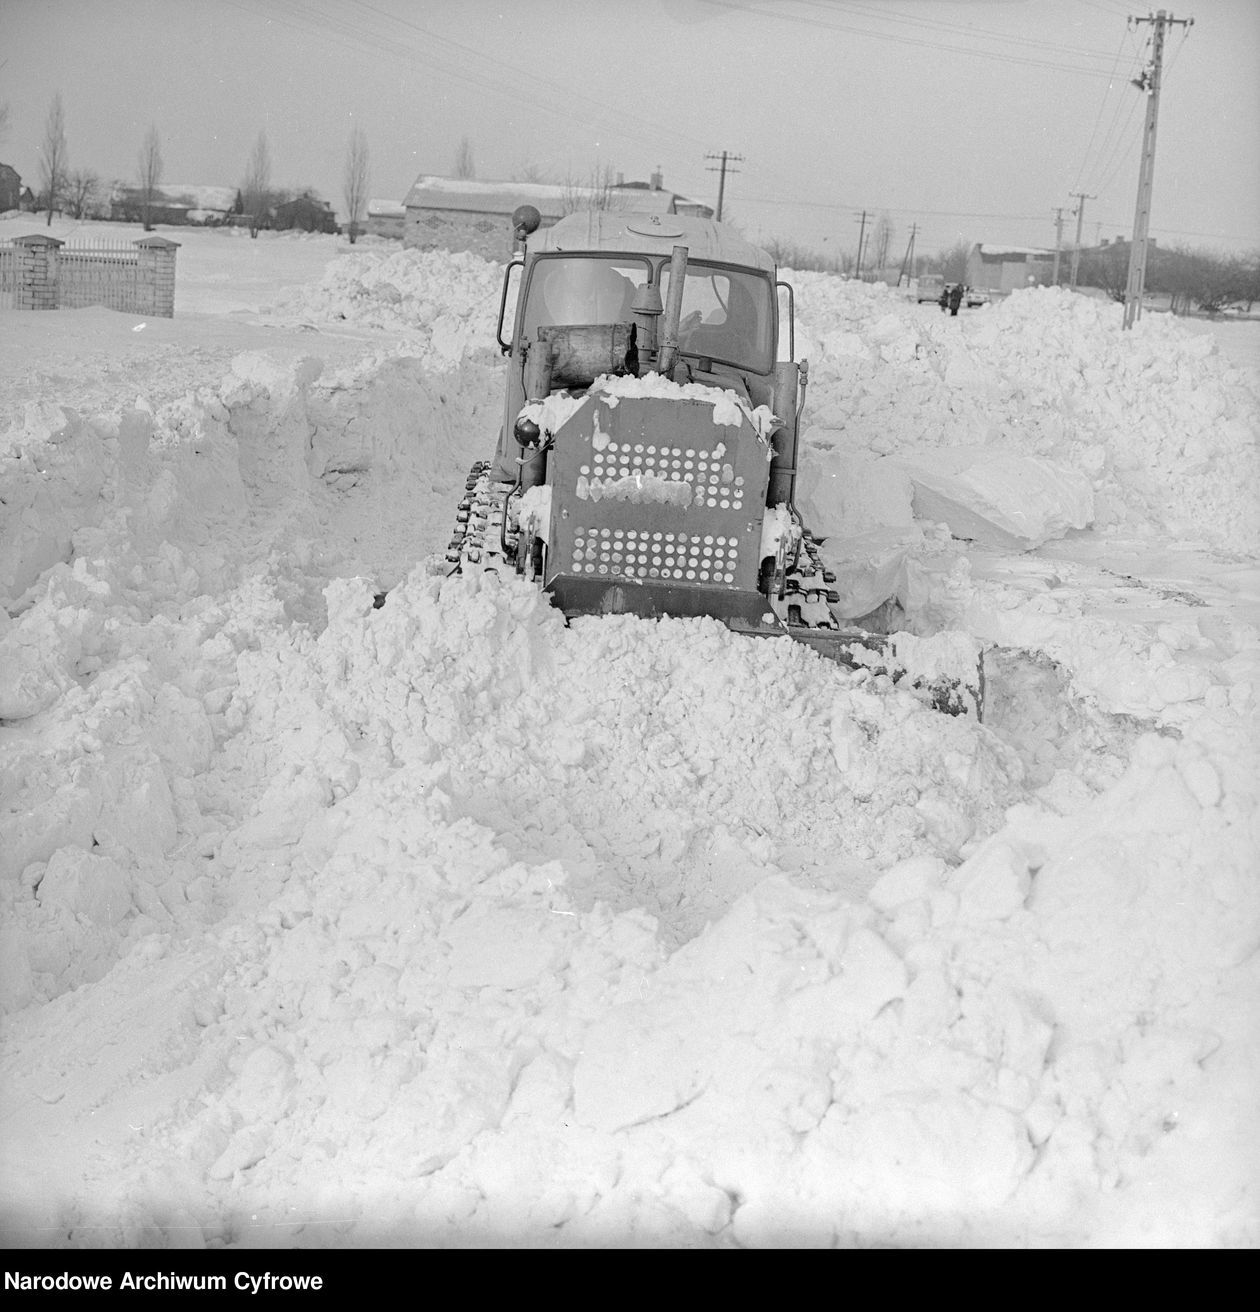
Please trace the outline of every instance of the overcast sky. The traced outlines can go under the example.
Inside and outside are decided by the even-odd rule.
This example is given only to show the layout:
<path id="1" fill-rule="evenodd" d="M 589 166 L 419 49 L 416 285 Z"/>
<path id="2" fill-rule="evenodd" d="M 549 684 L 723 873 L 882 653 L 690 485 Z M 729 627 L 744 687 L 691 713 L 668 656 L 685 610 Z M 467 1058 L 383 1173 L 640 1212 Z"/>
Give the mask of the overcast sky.
<path id="1" fill-rule="evenodd" d="M 933 253 L 960 240 L 1054 247 L 1056 209 L 1061 209 L 1065 242 L 1075 237 L 1077 193 L 1084 193 L 1084 241 L 1132 231 L 1145 96 L 1130 84 L 1150 55 L 1151 10 L 1107 0 L 489 0 L 0 0 L 0 103 L 10 106 L 0 157 L 37 188 L 45 122 L 54 93 L 62 94 L 70 166 L 134 181 L 140 145 L 150 124 L 159 132 L 166 182 L 238 186 L 258 132 L 267 131 L 274 185 L 315 188 L 340 209 L 347 140 L 355 123 L 368 135 L 372 196 L 400 201 L 419 172 L 450 173 L 465 137 L 481 179 L 510 179 L 534 171 L 556 182 L 587 182 L 603 169 L 644 181 L 659 166 L 669 188 L 715 205 L 720 151 L 730 152 L 724 209 L 752 238 L 776 237 L 821 251 L 856 248 L 861 213 L 889 216 L 897 257 L 917 224 L 916 254 Z M 1168 12 L 1195 24 L 1167 28 L 1150 233 L 1162 242 L 1223 250 L 1260 250 L 1260 0 L 1195 0 Z"/>

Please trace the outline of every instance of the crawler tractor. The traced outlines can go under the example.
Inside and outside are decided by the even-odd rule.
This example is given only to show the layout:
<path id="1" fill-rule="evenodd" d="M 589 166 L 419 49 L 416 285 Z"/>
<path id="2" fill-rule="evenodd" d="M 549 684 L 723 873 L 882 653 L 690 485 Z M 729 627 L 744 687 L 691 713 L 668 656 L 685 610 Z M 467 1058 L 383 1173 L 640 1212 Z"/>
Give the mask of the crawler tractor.
<path id="1" fill-rule="evenodd" d="M 794 505 L 801 409 L 808 363 L 795 361 L 793 288 L 779 278 L 772 258 L 720 224 L 704 218 L 598 210 L 575 213 L 544 229 L 534 208 L 523 205 L 513 216 L 516 251 L 505 272 L 496 337 L 508 363 L 504 421 L 494 459 L 473 465 L 446 558 L 455 570 L 488 569 L 513 572 L 539 584 L 566 616 L 613 614 L 716 618 L 741 635 L 799 640 L 838 662 L 900 677 L 895 628 L 901 611 L 894 599 L 869 616 L 838 614 L 834 580 Z M 979 713 L 979 675 L 973 667 L 968 677 L 939 676 L 915 681 L 941 710 Z"/>

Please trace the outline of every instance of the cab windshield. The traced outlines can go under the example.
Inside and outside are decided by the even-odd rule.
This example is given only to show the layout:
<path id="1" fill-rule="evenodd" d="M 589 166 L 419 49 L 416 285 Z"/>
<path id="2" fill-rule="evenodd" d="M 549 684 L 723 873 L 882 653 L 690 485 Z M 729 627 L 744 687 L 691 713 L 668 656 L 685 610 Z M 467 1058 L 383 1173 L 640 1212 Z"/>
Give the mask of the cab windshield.
<path id="1" fill-rule="evenodd" d="M 533 336 L 538 326 L 604 324 L 633 322 L 632 303 L 636 290 L 647 282 L 650 270 L 647 262 L 622 257 L 615 259 L 593 256 L 540 258 L 535 262 L 530 279 L 522 328 L 525 336 Z"/>
<path id="2" fill-rule="evenodd" d="M 679 348 L 683 353 L 764 374 L 770 372 L 773 362 L 771 283 L 765 278 L 735 269 L 689 261 L 686 271 L 679 330 Z M 530 276 L 521 328 L 524 337 L 534 337 L 539 326 L 603 324 L 633 322 L 633 296 L 650 278 L 650 266 L 646 258 L 585 256 L 542 256 L 535 261 Z M 667 303 L 671 268 L 665 262 L 659 275 L 662 304 Z"/>
<path id="3" fill-rule="evenodd" d="M 772 366 L 770 286 L 766 279 L 731 269 L 689 262 L 686 269 L 679 331 L 679 348 L 683 353 L 707 358 L 760 373 L 768 373 Z M 661 294 L 663 302 L 668 303 L 670 270 L 666 264 L 661 273 Z"/>

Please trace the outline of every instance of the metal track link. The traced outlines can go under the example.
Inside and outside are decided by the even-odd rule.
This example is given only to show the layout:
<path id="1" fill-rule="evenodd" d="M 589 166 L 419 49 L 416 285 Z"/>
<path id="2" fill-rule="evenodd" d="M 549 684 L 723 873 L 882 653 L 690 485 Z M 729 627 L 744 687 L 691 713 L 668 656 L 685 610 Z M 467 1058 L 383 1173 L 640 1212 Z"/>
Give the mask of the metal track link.
<path id="1" fill-rule="evenodd" d="M 454 529 L 445 554 L 446 561 L 453 566 L 451 573 L 461 573 L 468 569 L 490 569 L 503 573 L 515 573 L 516 533 L 509 524 L 508 534 L 503 534 L 503 514 L 508 499 L 514 488 L 514 483 L 492 480 L 490 461 L 478 461 L 473 464 L 466 479 L 464 495 L 457 506 Z M 507 556 L 503 548 L 506 540 Z"/>

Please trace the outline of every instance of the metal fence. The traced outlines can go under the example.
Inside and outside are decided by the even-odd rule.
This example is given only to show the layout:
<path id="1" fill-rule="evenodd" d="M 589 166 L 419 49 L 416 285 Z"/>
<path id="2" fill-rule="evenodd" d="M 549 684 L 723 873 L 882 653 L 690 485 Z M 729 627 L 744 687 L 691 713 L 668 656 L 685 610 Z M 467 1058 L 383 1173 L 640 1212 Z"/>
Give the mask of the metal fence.
<path id="1" fill-rule="evenodd" d="M 58 286 L 58 303 L 61 308 L 71 309 L 102 305 L 114 310 L 132 313 L 137 312 L 137 276 L 139 265 L 139 252 L 133 243 L 103 240 L 91 240 L 62 247 L 57 254 Z"/>

